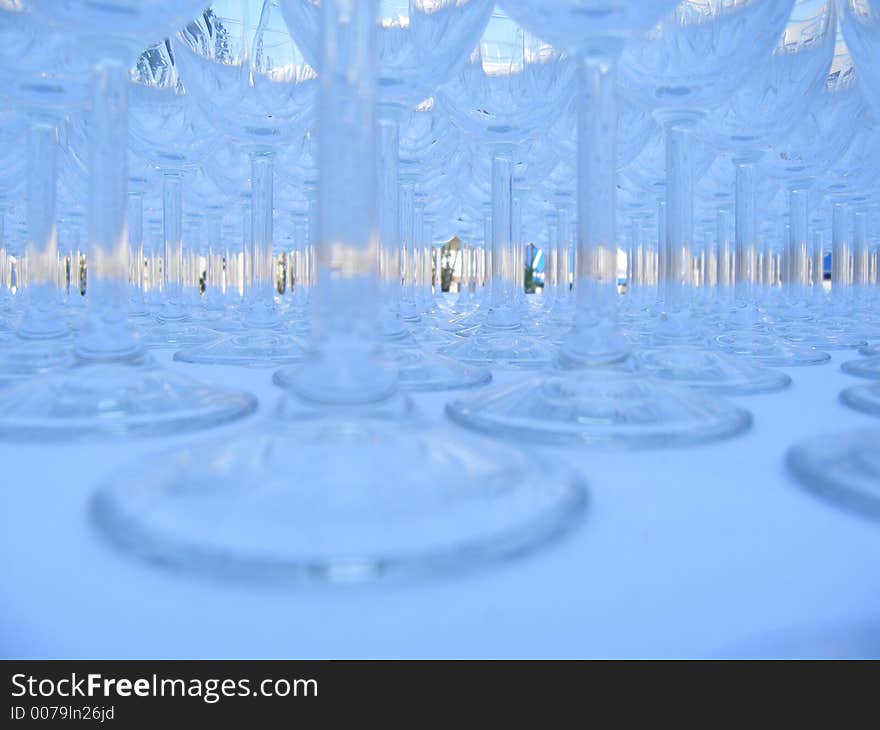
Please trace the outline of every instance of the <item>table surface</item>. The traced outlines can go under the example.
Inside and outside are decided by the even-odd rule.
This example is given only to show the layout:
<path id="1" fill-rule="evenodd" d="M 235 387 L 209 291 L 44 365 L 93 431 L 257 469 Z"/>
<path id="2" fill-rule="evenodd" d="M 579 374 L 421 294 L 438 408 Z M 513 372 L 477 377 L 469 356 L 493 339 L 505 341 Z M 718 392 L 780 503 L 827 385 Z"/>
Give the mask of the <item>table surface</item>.
<path id="1" fill-rule="evenodd" d="M 325 589 L 227 584 L 143 564 L 106 546 L 90 525 L 85 507 L 96 485 L 121 468 L 174 446 L 247 427 L 244 422 L 184 437 L 83 445 L 0 444 L 0 657 L 127 658 L 566 657 L 880 656 L 880 524 L 846 512 L 803 491 L 787 474 L 783 459 L 787 447 L 805 437 L 880 423 L 848 409 L 836 400 L 839 390 L 858 381 L 840 372 L 839 364 L 858 355 L 846 351 L 824 366 L 789 369 L 794 384 L 782 393 L 734 399 L 754 413 L 754 425 L 746 435 L 710 446 L 613 454 L 559 449 L 550 458 L 566 460 L 588 478 L 592 503 L 586 522 L 565 540 L 525 558 L 466 575 L 419 582 Z M 247 388 L 259 397 L 263 414 L 278 397 L 269 370 L 171 364 L 169 353 L 159 360 L 218 383 Z M 441 421 L 448 394 L 416 397 L 426 417 Z"/>

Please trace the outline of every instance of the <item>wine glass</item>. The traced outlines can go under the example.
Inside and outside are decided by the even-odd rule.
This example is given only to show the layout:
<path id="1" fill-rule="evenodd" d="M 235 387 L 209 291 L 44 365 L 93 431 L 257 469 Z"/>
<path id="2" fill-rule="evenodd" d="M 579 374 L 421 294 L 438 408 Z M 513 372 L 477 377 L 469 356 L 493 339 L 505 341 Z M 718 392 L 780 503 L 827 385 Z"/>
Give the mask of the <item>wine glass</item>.
<path id="1" fill-rule="evenodd" d="M 164 249 L 163 275 L 163 301 L 154 321 L 143 326 L 142 343 L 149 348 L 175 348 L 188 344 L 193 345 L 213 339 L 212 333 L 193 322 L 187 294 L 193 288 L 184 286 L 184 264 L 192 255 L 184 231 L 183 187 L 194 187 L 188 179 L 206 154 L 210 128 L 189 100 L 180 82 L 169 42 L 164 41 L 143 52 L 136 63 L 133 82 L 129 90 L 131 108 L 130 121 L 130 139 L 132 150 L 158 171 L 161 178 Z"/>
<path id="2" fill-rule="evenodd" d="M 251 234 L 254 241 L 249 253 L 253 280 L 248 283 L 241 332 L 216 338 L 211 342 L 182 350 L 174 355 L 177 361 L 252 366 L 276 366 L 300 361 L 305 355 L 305 345 L 294 332 L 286 331 L 275 302 L 274 212 L 275 158 L 280 148 L 302 139 L 312 120 L 317 79 L 314 71 L 289 36 L 276 0 L 265 0 L 251 7 L 250 3 L 216 3 L 176 36 L 174 46 L 183 81 L 217 129 L 244 147 L 250 157 L 251 211 Z"/>
<path id="3" fill-rule="evenodd" d="M 486 24 L 493 5 L 489 0 L 384 0 L 379 4 L 378 23 L 379 62 L 378 71 L 379 176 L 378 181 L 380 253 L 387 297 L 381 312 L 380 324 L 385 340 L 384 353 L 399 369 L 400 387 L 417 390 L 459 389 L 484 384 L 491 377 L 487 370 L 428 352 L 420 344 L 444 338 L 442 334 L 428 330 L 412 337 L 410 326 L 421 322 L 414 295 L 418 259 L 415 241 L 415 201 L 427 173 L 417 156 L 402 160 L 402 153 L 413 152 L 401 148 L 401 122 L 413 123 L 412 109 L 420 107 L 422 115 L 437 118 L 431 105 L 424 103 L 437 86 L 457 73 Z M 310 59 L 316 59 L 316 19 L 321 3 L 314 0 L 285 0 L 282 4 L 290 31 Z M 283 370 L 274 376 L 277 383 L 287 382 L 289 373 Z M 437 154 L 434 144 L 426 152 Z"/>
<path id="4" fill-rule="evenodd" d="M 749 166 L 759 161 L 774 142 L 785 138 L 820 95 L 833 59 L 836 22 L 833 3 L 812 7 L 799 1 L 768 62 L 760 66 L 726 103 L 710 110 L 700 123 L 698 133 L 728 153 L 737 171 L 737 210 L 757 214 L 757 207 L 742 198 L 751 194 Z M 831 356 L 812 348 L 795 346 L 773 332 L 764 315 L 760 314 L 748 281 L 751 267 L 735 267 L 732 291 L 735 297 L 731 311 L 723 315 L 726 332 L 714 339 L 727 352 L 749 357 L 767 365 L 806 365 L 826 363 Z M 789 219 L 791 223 L 791 242 L 787 251 L 797 278 L 786 282 L 787 292 L 784 306 L 768 314 L 772 319 L 787 318 L 793 319 L 808 316 L 805 311 L 795 312 L 794 307 L 805 307 L 809 257 L 807 253 L 808 237 L 807 203 L 810 181 L 802 178 L 793 182 L 789 192 Z M 736 240 L 735 260 L 749 260 L 751 240 L 741 234 Z M 754 228 L 753 220 L 740 223 L 740 232 Z"/>
<path id="5" fill-rule="evenodd" d="M 83 79 L 85 68 L 70 40 L 42 24 L 28 9 L 17 3 L 0 8 L 0 78 L 4 95 L 21 118 L 20 122 L 10 121 L 10 127 L 26 125 L 26 205 L 27 237 L 24 250 L 22 275 L 24 311 L 15 328 L 16 337 L 0 356 L 0 380 L 13 381 L 70 364 L 72 360 L 68 323 L 61 313 L 61 295 L 58 285 L 59 267 L 56 208 L 57 195 L 58 129 L 66 113 L 84 105 L 89 88 Z"/>
<path id="6" fill-rule="evenodd" d="M 550 468 L 538 472 L 524 453 L 422 422 L 397 392 L 394 372 L 384 368 L 376 352 L 377 228 L 374 188 L 376 159 L 376 4 L 370 0 L 324 0 L 321 7 L 322 34 L 318 110 L 317 284 L 313 312 L 314 357 L 304 363 L 297 380 L 267 421 L 222 441 L 170 453 L 145 478 L 128 473 L 101 487 L 92 504 L 92 515 L 102 532 L 122 547 L 176 566 L 247 580 L 345 582 L 372 580 L 395 574 L 422 575 L 467 568 L 533 549 L 573 525 L 586 505 L 581 482 Z M 298 469 L 290 469 L 290 453 L 296 453 Z"/>
<path id="7" fill-rule="evenodd" d="M 821 179 L 833 164 L 847 154 L 853 140 L 852 135 L 837 133 L 842 129 L 858 128 L 858 124 L 864 124 L 867 108 L 854 65 L 845 44 L 838 40 L 834 60 L 820 95 L 798 125 L 782 140 L 777 141 L 771 154 L 761 160 L 761 173 L 785 182 L 790 187 L 809 188 L 815 179 Z M 845 318 L 834 316 L 835 302 L 825 298 L 820 281 L 814 281 L 812 307 L 815 311 L 813 318 L 780 323 L 779 327 L 786 340 L 824 350 L 851 349 L 864 344 L 864 336 L 853 329 Z M 816 238 L 816 250 L 811 252 L 817 271 L 822 269 L 822 238 Z M 838 208 L 838 241 L 843 232 L 843 209 Z M 802 208 L 807 203 L 799 195 L 795 203 Z M 843 290 L 843 282 L 838 282 L 838 295 Z M 802 222 L 802 213 L 796 213 L 796 219 Z M 838 266 L 838 274 L 842 274 L 843 268 Z M 852 155 L 859 157 L 857 148 Z"/>
<path id="8" fill-rule="evenodd" d="M 876 89 L 880 83 L 880 8 L 875 0 L 837 0 L 840 11 L 840 23 L 847 47 L 855 62 L 866 89 Z M 880 103 L 876 98 L 876 94 L 867 94 L 867 100 L 876 114 L 880 114 Z"/>
<path id="9" fill-rule="evenodd" d="M 622 55 L 621 65 L 629 94 L 651 106 L 664 129 L 666 144 L 666 209 L 664 312 L 658 323 L 658 338 L 666 342 L 662 347 L 638 353 L 638 365 L 650 373 L 721 392 L 766 392 L 786 388 L 791 382 L 785 374 L 769 371 L 761 365 L 739 361 L 716 349 L 689 342 L 700 325 L 693 318 L 687 301 L 691 287 L 690 253 L 694 243 L 694 178 L 692 156 L 694 129 L 708 108 L 742 86 L 762 58 L 768 57 L 788 21 L 793 3 L 756 0 L 734 5 L 682 2 L 657 28 L 627 47 Z M 753 162 L 741 164 L 739 222 L 750 218 L 745 214 L 755 198 Z M 754 237 L 754 232 L 739 228 L 737 238 Z"/>
<path id="10" fill-rule="evenodd" d="M 89 188 L 88 321 L 75 340 L 76 365 L 3 389 L 0 433 L 4 438 L 29 440 L 105 438 L 158 434 L 209 427 L 248 415 L 256 408 L 256 399 L 245 393 L 213 387 L 158 366 L 145 355 L 127 319 L 129 253 L 126 233 L 129 69 L 142 48 L 150 42 L 141 35 L 175 21 L 180 10 L 188 11 L 195 4 L 187 2 L 156 2 L 144 4 L 119 0 L 112 5 L 70 0 L 59 3 L 36 0 L 29 5 L 53 29 L 71 40 L 91 66 L 91 89 L 88 131 Z"/>
<path id="11" fill-rule="evenodd" d="M 553 353 L 542 337 L 523 325 L 518 297 L 522 282 L 513 223 L 514 177 L 517 166 L 529 164 L 529 143 L 549 121 L 549 113 L 569 98 L 574 80 L 572 65 L 564 55 L 526 32 L 506 15 L 496 11 L 469 63 L 459 75 L 438 90 L 438 101 L 450 112 L 453 122 L 471 137 L 474 156 L 487 147 L 490 153 L 484 162 L 475 158 L 471 166 L 476 184 L 482 184 L 491 198 L 491 208 L 487 213 L 491 221 L 492 265 L 488 302 L 459 323 L 466 340 L 440 348 L 441 353 L 472 364 L 521 369 L 541 369 L 552 365 Z"/>
<path id="12" fill-rule="evenodd" d="M 615 89 L 615 64 L 628 35 L 653 23 L 672 3 L 545 3 L 509 2 L 505 4 L 518 20 L 568 51 L 575 57 L 578 77 L 577 233 L 575 326 L 560 352 L 561 362 L 571 369 L 570 373 L 538 377 L 504 387 L 494 387 L 450 403 L 446 413 L 456 421 L 471 428 L 511 438 L 604 448 L 625 448 L 680 445 L 728 437 L 749 428 L 750 416 L 746 411 L 691 391 L 624 370 L 602 367 L 628 360 L 628 348 L 616 325 L 617 243 L 615 224 L 617 179 Z M 606 12 L 580 13 L 584 8 Z"/>

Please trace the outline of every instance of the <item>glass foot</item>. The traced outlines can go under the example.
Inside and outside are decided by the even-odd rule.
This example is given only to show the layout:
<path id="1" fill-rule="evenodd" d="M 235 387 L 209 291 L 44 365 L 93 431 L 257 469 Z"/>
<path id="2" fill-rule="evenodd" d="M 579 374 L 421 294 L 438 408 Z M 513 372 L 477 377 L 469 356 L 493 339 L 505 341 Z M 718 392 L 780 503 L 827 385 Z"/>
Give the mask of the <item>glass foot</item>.
<path id="1" fill-rule="evenodd" d="M 839 398 L 846 405 L 854 409 L 870 415 L 880 416 L 880 383 L 868 383 L 847 388 L 841 392 Z"/>
<path id="2" fill-rule="evenodd" d="M 865 429 L 835 435 L 813 438 L 791 448 L 787 455 L 788 467 L 802 485 L 815 494 L 837 505 L 880 521 L 880 429 Z"/>
<path id="3" fill-rule="evenodd" d="M 846 361 L 841 366 L 841 370 L 847 374 L 859 377 L 871 379 L 880 379 L 880 356 L 876 356 L 865 357 L 858 359 Z"/>
<path id="4" fill-rule="evenodd" d="M 564 369 L 577 369 L 589 367 L 601 367 L 618 365 L 628 360 L 630 353 L 630 348 L 626 338 L 618 334 L 614 326 L 595 322 L 592 327 L 576 326 L 568 331 L 560 342 L 557 355 L 557 365 Z"/>
<path id="5" fill-rule="evenodd" d="M 273 367 L 301 362 L 305 359 L 307 351 L 304 342 L 293 334 L 272 330 L 257 330 L 248 333 L 216 338 L 209 343 L 180 350 L 174 354 L 174 360 L 188 363 L 256 367 Z"/>
<path id="6" fill-rule="evenodd" d="M 673 381 L 701 391 L 724 395 L 742 395 L 775 392 L 791 385 L 791 378 L 786 374 L 719 351 L 695 347 L 669 347 L 641 351 L 635 357 L 635 368 L 657 378 Z"/>
<path id="7" fill-rule="evenodd" d="M 447 404 L 447 414 L 458 423 L 476 430 L 526 443 L 531 440 L 554 444 L 566 444 L 604 449 L 630 449 L 689 445 L 732 437 L 748 429 L 752 423 L 749 412 L 726 402 L 705 396 L 693 390 L 621 370 L 589 369 L 562 374 L 537 376 L 509 386 L 493 387 Z"/>
<path id="8" fill-rule="evenodd" d="M 122 362 L 83 364 L 24 381 L 0 390 L 0 438 L 11 440 L 82 440 L 98 438 L 157 436 L 212 427 L 246 416 L 256 410 L 257 400 L 249 394 L 213 386 L 157 365 L 147 358 L 130 364 Z"/>
<path id="9" fill-rule="evenodd" d="M 151 349 L 177 349 L 185 347 L 192 347 L 208 343 L 217 339 L 218 332 L 190 321 L 169 321 L 158 321 L 152 325 L 141 330 L 140 342 L 145 347 Z"/>
<path id="10" fill-rule="evenodd" d="M 876 355 L 880 355 L 880 346 L 876 345 L 865 345 L 859 348 L 859 354 L 864 355 L 862 356 L 872 357 Z"/>
<path id="11" fill-rule="evenodd" d="M 821 323 L 791 324 L 782 330 L 783 337 L 796 344 L 826 351 L 830 350 L 857 349 L 867 344 L 863 335 L 845 328 L 826 326 Z"/>
<path id="12" fill-rule="evenodd" d="M 73 342 L 69 337 L 46 339 L 30 339 L 5 334 L 0 342 L 0 386 L 11 384 L 29 378 L 72 366 L 75 361 L 73 353 Z"/>
<path id="13" fill-rule="evenodd" d="M 463 338 L 453 333 L 434 326 L 420 326 L 411 328 L 410 332 L 413 343 L 425 348 L 432 350 L 436 350 L 441 347 L 457 343 L 459 343 Z"/>
<path id="14" fill-rule="evenodd" d="M 282 407 L 273 416 L 229 439 L 175 452 L 114 478 L 98 491 L 92 502 L 92 516 L 99 530 L 117 547 L 157 563 L 229 579 L 278 582 L 358 583 L 397 576 L 423 576 L 462 570 L 527 554 L 578 524 L 588 502 L 582 481 L 547 464 L 534 464 L 532 455 L 447 428 L 432 427 L 411 418 L 397 419 L 304 411 L 294 415 Z"/>
<path id="15" fill-rule="evenodd" d="M 542 369 L 551 367 L 555 358 L 555 348 L 545 340 L 521 329 L 495 329 L 482 325 L 478 330 L 456 342 L 438 349 L 438 353 L 462 362 L 477 366 L 510 369 Z"/>
<path id="16" fill-rule="evenodd" d="M 640 347 L 700 347 L 705 346 L 707 338 L 699 322 L 688 313 L 679 311 L 662 313 L 652 317 L 638 327 L 629 335 L 634 343 Z"/>
<path id="17" fill-rule="evenodd" d="M 412 391 L 435 391 L 465 389 L 483 386 L 491 382 L 491 373 L 487 368 L 462 363 L 450 358 L 427 352 L 420 348 L 384 347 L 383 356 L 398 368 L 398 382 L 401 388 Z"/>
<path id="18" fill-rule="evenodd" d="M 820 365 L 830 362 L 831 356 L 827 353 L 808 347 L 795 345 L 773 335 L 756 332 L 732 332 L 718 336 L 714 341 L 722 350 L 734 356 L 747 358 L 762 365 L 774 367 L 786 367 Z"/>
<path id="19" fill-rule="evenodd" d="M 398 347 L 385 345 L 382 349 L 382 358 L 391 366 L 397 369 L 398 385 L 402 390 L 417 392 L 431 392 L 474 388 L 488 384 L 492 377 L 490 371 L 484 368 L 470 365 L 428 352 L 418 347 Z M 273 382 L 280 387 L 287 389 L 295 387 L 299 367 L 291 366 L 276 371 L 273 376 Z"/>

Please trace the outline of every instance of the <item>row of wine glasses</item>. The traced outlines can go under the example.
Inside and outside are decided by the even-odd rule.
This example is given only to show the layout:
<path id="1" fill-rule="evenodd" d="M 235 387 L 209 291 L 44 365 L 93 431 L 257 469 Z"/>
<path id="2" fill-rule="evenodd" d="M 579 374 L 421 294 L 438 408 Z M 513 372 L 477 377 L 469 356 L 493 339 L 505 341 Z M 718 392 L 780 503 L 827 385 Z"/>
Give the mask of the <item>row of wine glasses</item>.
<path id="1" fill-rule="evenodd" d="M 278 402 L 223 438 L 169 452 L 160 464 L 123 473 L 99 489 L 91 506 L 96 525 L 118 545 L 163 562 L 221 574 L 342 581 L 461 568 L 529 551 L 576 525 L 588 505 L 583 478 L 523 451 L 522 443 L 605 450 L 682 447 L 735 437 L 752 427 L 752 414 L 731 396 L 773 394 L 790 387 L 799 367 L 828 366 L 834 351 L 854 351 L 844 371 L 874 381 L 846 389 L 840 399 L 853 408 L 880 416 L 880 319 L 875 315 L 880 267 L 875 227 L 880 140 L 875 86 L 880 60 L 880 15 L 875 0 L 505 0 L 282 0 L 156 1 L 16 0 L 0 4 L 0 93 L 8 103 L 0 116 L 0 175 L 0 439 L 109 440 L 205 429 L 246 418 L 258 408 L 254 395 L 194 378 L 192 365 L 248 369 L 272 375 Z M 793 448 L 788 461 L 801 479 L 879 506 L 872 433 Z M 425 392 L 448 392 L 445 423 L 437 426 L 416 407 Z"/>

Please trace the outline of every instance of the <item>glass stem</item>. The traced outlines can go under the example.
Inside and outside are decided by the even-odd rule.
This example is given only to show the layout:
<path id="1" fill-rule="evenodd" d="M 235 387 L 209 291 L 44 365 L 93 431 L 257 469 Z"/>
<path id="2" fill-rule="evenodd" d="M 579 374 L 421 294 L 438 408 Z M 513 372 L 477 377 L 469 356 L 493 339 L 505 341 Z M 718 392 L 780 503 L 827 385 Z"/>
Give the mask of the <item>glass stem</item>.
<path id="1" fill-rule="evenodd" d="M 143 293 L 144 273 L 143 228 L 143 195 L 139 192 L 130 192 L 128 196 L 128 217 L 129 253 L 131 258 L 130 281 L 134 290 L 133 295 L 141 297 Z"/>
<path id="2" fill-rule="evenodd" d="M 187 315 L 183 307 L 183 249 L 182 182 L 182 174 L 171 170 L 163 172 L 163 228 L 164 250 L 164 294 L 165 300 L 159 317 L 164 321 L 180 321 L 186 319 Z"/>
<path id="3" fill-rule="evenodd" d="M 319 403 L 358 405 L 379 402 L 393 396 L 397 388 L 396 373 L 382 365 L 377 354 L 378 232 L 375 190 L 376 144 L 377 4 L 374 0 L 324 0 L 321 6 L 322 45 L 318 99 L 318 189 L 316 253 L 317 280 L 314 292 L 311 329 L 315 354 L 299 371 L 294 388 L 302 399 Z"/>
<path id="4" fill-rule="evenodd" d="M 461 275 L 459 281 L 458 296 L 456 300 L 456 305 L 463 305 L 469 301 L 471 293 L 473 250 L 471 245 L 462 240 L 460 253 L 461 257 Z M 436 284 L 438 288 L 438 292 L 442 290 L 443 262 L 442 249 L 438 260 L 437 271 L 436 275 L 437 279 Z M 451 278 L 450 280 L 450 292 L 451 290 Z"/>
<path id="5" fill-rule="evenodd" d="M 488 322 L 492 327 L 514 328 L 519 325 L 511 300 L 515 261 L 512 233 L 512 150 L 505 146 L 498 145 L 493 147 L 491 164 L 492 176 L 492 286 Z"/>
<path id="6" fill-rule="evenodd" d="M 303 218 L 294 221 L 294 240 L 293 263 L 291 267 L 290 279 L 293 292 L 293 301 L 298 306 L 305 306 L 307 301 L 309 284 L 308 277 L 308 221 Z"/>
<path id="7" fill-rule="evenodd" d="M 867 236 L 867 220 L 865 211 L 859 210 L 854 213 L 853 218 L 853 286 L 858 287 L 857 292 L 861 293 L 869 282 L 869 254 Z"/>
<path id="8" fill-rule="evenodd" d="M 789 262 L 791 269 L 791 284 L 796 295 L 800 298 L 809 283 L 808 217 L 808 194 L 806 190 L 800 189 L 791 189 L 789 198 L 790 210 L 790 249 Z"/>
<path id="9" fill-rule="evenodd" d="M 403 280 L 403 253 L 401 249 L 401 192 L 399 164 L 399 121 L 395 109 L 383 108 L 378 124 L 378 138 L 379 172 L 378 177 L 380 250 L 385 298 L 389 311 L 395 314 L 399 312 Z"/>
<path id="10" fill-rule="evenodd" d="M 812 285 L 814 297 L 824 297 L 824 241 L 821 229 L 813 232 L 813 241 L 811 253 L 812 261 Z"/>
<path id="11" fill-rule="evenodd" d="M 832 295 L 839 300 L 841 296 L 845 294 L 851 280 L 850 276 L 851 258 L 850 242 L 847 235 L 846 219 L 848 211 L 846 203 L 834 203 L 832 209 Z"/>
<path id="12" fill-rule="evenodd" d="M 522 235 L 522 209 L 525 192 L 515 188 L 512 192 L 512 202 L 511 213 L 512 227 L 511 225 L 514 257 L 513 277 L 512 286 L 513 302 L 516 306 L 521 303 L 524 297 L 525 287 L 524 241 Z"/>
<path id="13" fill-rule="evenodd" d="M 30 338 L 50 338 L 64 336 L 68 332 L 57 309 L 59 293 L 56 282 L 59 267 L 57 238 L 56 205 L 56 128 L 51 125 L 38 123 L 29 127 L 27 143 L 28 164 L 27 175 L 27 204 L 26 208 L 27 238 L 25 255 L 26 311 L 17 331 L 20 336 Z"/>
<path id="14" fill-rule="evenodd" d="M 492 260 L 492 228 L 491 203 L 484 203 L 482 220 L 483 224 L 483 241 L 481 250 L 477 260 L 477 264 L 479 269 L 478 276 L 478 280 L 480 287 L 480 298 L 483 305 L 487 300 L 487 294 L 491 293 L 492 271 L 493 267 Z M 489 297 L 489 302 L 491 305 L 491 297 Z"/>
<path id="15" fill-rule="evenodd" d="M 716 245 L 717 249 L 716 268 L 716 279 L 717 285 L 721 290 L 722 296 L 729 293 L 732 281 L 731 271 L 732 253 L 730 231 L 730 211 L 724 208 L 720 208 L 717 213 L 716 224 Z"/>
<path id="16" fill-rule="evenodd" d="M 206 236 L 207 240 L 206 261 L 205 302 L 213 306 L 219 305 L 222 300 L 224 290 L 222 264 L 222 212 L 215 210 L 211 210 L 206 217 Z"/>
<path id="17" fill-rule="evenodd" d="M 658 201 L 656 221 L 657 225 L 656 272 L 657 299 L 658 303 L 662 308 L 665 304 L 666 294 L 667 269 L 666 230 L 666 201 L 663 199 Z"/>
<path id="18" fill-rule="evenodd" d="M 689 128 L 671 125 L 666 131 L 666 184 L 665 289 L 667 306 L 674 311 L 683 303 L 686 283 L 691 281 L 689 263 L 693 240 L 693 140 Z"/>
<path id="19" fill-rule="evenodd" d="M 752 293 L 751 289 L 758 276 L 757 266 L 755 192 L 755 166 L 750 163 L 737 163 L 735 170 L 735 265 L 734 284 L 736 300 L 740 303 L 747 302 Z"/>
<path id="20" fill-rule="evenodd" d="M 87 296 L 89 304 L 89 319 L 76 344 L 76 353 L 82 360 L 131 360 L 141 357 L 142 350 L 128 321 L 128 289 L 129 255 L 127 224 L 128 91 L 129 71 L 127 65 L 115 60 L 100 62 L 93 68 L 90 124 L 89 129 L 89 188 L 90 192 Z"/>
<path id="21" fill-rule="evenodd" d="M 569 303 L 569 280 L 570 264 L 569 260 L 570 238 L 570 211 L 567 205 L 557 205 L 556 235 L 556 292 L 557 302 L 564 306 Z"/>
<path id="22" fill-rule="evenodd" d="M 416 202 L 414 210 L 413 269 L 411 300 L 413 308 L 412 312 L 415 317 L 419 317 L 421 310 L 422 287 L 424 283 L 424 261 L 425 205 L 424 200 L 420 199 Z"/>
<path id="23" fill-rule="evenodd" d="M 398 249 L 401 262 L 397 288 L 400 290 L 400 306 L 405 317 L 411 319 L 415 318 L 413 297 L 416 272 L 415 260 L 416 253 L 415 183 L 410 179 L 405 179 L 399 187 L 399 244 Z"/>
<path id="24" fill-rule="evenodd" d="M 574 257 L 575 273 L 574 297 L 575 301 L 574 328 L 561 346 L 561 360 L 571 367 L 599 365 L 621 361 L 628 357 L 628 346 L 617 330 L 617 247 L 615 222 L 617 157 L 616 146 L 616 55 L 579 54 L 577 61 L 577 138 L 576 185 L 577 238 Z"/>
<path id="25" fill-rule="evenodd" d="M 251 205 L 252 269 L 253 285 L 249 294 L 250 300 L 246 309 L 246 325 L 261 328 L 277 326 L 279 324 L 274 305 L 275 284 L 274 232 L 273 227 L 274 195 L 274 154 L 267 150 L 256 150 L 251 153 Z"/>
<path id="26" fill-rule="evenodd" d="M 4 307 L 8 306 L 11 296 L 11 291 L 8 273 L 9 261 L 9 253 L 6 242 L 5 233 L 6 208 L 5 204 L 0 203 L 0 307 Z"/>
<path id="27" fill-rule="evenodd" d="M 615 62 L 609 58 L 581 57 L 578 62 L 578 75 L 579 85 L 577 103 L 578 130 L 577 183 L 577 236 L 575 297 L 576 301 L 576 326 L 580 329 L 593 326 L 598 309 L 603 309 L 612 292 L 611 267 L 616 280 L 616 264 L 617 252 L 615 222 L 616 188 L 616 139 Z"/>
<path id="28" fill-rule="evenodd" d="M 423 212 L 422 261 L 422 305 L 424 310 L 430 309 L 433 304 L 433 283 L 434 261 L 433 232 L 433 220 Z"/>

